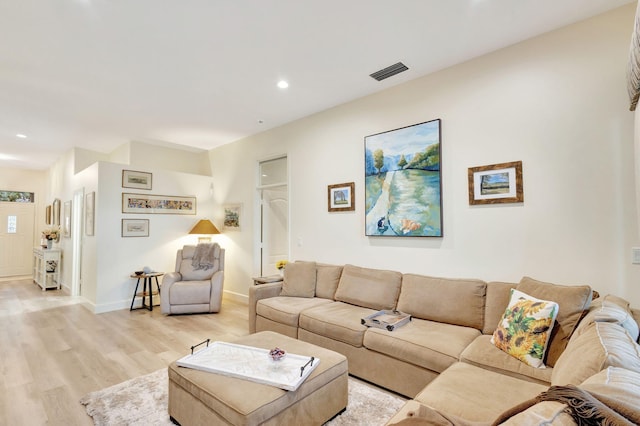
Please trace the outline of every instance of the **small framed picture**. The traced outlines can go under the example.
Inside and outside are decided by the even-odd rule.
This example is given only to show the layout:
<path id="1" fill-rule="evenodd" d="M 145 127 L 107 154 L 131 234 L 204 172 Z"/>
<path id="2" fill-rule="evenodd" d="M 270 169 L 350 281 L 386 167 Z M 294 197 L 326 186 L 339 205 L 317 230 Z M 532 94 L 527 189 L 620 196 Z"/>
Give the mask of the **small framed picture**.
<path id="1" fill-rule="evenodd" d="M 354 191 L 355 185 L 353 181 L 349 183 L 345 183 L 332 185 L 328 186 L 328 212 L 349 211 L 355 211 L 355 196 Z"/>
<path id="2" fill-rule="evenodd" d="M 85 195 L 85 235 L 90 236 L 94 236 L 94 223 L 95 215 L 94 211 L 95 205 L 95 191 L 91 191 Z"/>
<path id="3" fill-rule="evenodd" d="M 141 171 L 123 170 L 122 173 L 122 188 L 130 188 L 150 190 L 152 189 L 152 173 L 142 172 Z"/>
<path id="4" fill-rule="evenodd" d="M 149 237 L 149 219 L 122 219 L 122 226 L 121 237 Z"/>
<path id="5" fill-rule="evenodd" d="M 227 204 L 223 206 L 224 210 L 224 223 L 223 223 L 225 230 L 241 230 L 242 210 L 242 204 Z"/>
<path id="6" fill-rule="evenodd" d="M 65 238 L 70 238 L 71 234 L 71 219 L 72 201 L 70 200 L 64 203 L 63 212 L 62 229 L 62 233 Z"/>
<path id="7" fill-rule="evenodd" d="M 522 161 L 511 162 L 485 166 L 474 167 L 468 168 L 469 202 L 470 205 L 507 203 L 520 203 L 524 201 L 523 189 L 522 166 Z"/>

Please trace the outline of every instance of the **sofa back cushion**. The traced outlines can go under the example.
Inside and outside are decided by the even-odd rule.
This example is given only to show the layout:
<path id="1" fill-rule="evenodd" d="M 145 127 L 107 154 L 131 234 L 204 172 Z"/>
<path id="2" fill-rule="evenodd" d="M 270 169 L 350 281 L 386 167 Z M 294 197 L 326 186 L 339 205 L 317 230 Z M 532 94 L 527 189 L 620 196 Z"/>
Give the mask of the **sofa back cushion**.
<path id="1" fill-rule="evenodd" d="M 502 318 L 511 296 L 511 289 L 515 288 L 518 284 L 514 283 L 500 282 L 489 282 L 487 284 L 485 301 L 484 318 L 484 325 L 482 331 L 483 334 L 493 334 L 499 322 Z"/>
<path id="2" fill-rule="evenodd" d="M 418 318 L 456 325 L 471 327 L 482 330 L 484 322 L 484 313 L 486 286 L 484 281 L 473 279 L 454 279 L 440 278 L 411 274 L 405 274 L 402 279 L 402 286 L 398 300 L 397 309 Z"/>
<path id="3" fill-rule="evenodd" d="M 582 333 L 592 322 L 608 322 L 615 323 L 626 329 L 633 339 L 637 340 L 640 333 L 638 325 L 632 314 L 629 302 L 617 296 L 611 295 L 607 295 L 593 301 L 585 317 L 579 323 L 575 330 L 571 339 L 572 340 Z"/>
<path id="4" fill-rule="evenodd" d="M 335 300 L 359 306 L 378 310 L 389 309 L 394 309 L 396 304 L 402 279 L 402 274 L 394 271 L 365 268 L 349 265 L 345 265 L 335 295 Z"/>
<path id="5" fill-rule="evenodd" d="M 287 264 L 284 273 L 284 280 L 280 296 L 301 297 L 311 298 L 315 296 L 316 282 L 316 266 L 314 262 L 297 262 Z"/>
<path id="6" fill-rule="evenodd" d="M 610 366 L 626 368 L 640 373 L 640 347 L 629 334 L 626 330 L 617 324 L 604 322 L 593 322 L 578 336 L 572 340 L 558 360 L 552 372 L 551 385 L 565 385 L 569 384 L 578 385 L 591 376 Z"/>
<path id="7" fill-rule="evenodd" d="M 323 264 L 317 264 L 316 269 L 317 273 L 316 278 L 316 297 L 330 299 L 334 299 L 335 293 L 339 283 L 343 268 L 343 266 Z"/>
<path id="8" fill-rule="evenodd" d="M 556 302 L 559 306 L 558 314 L 556 318 L 557 322 L 553 329 L 547 353 L 546 364 L 553 367 L 565 348 L 573 331 L 578 323 L 584 312 L 590 305 L 592 296 L 592 292 L 590 286 L 565 286 L 542 282 L 528 277 L 523 277 L 516 289 L 536 298 Z"/>

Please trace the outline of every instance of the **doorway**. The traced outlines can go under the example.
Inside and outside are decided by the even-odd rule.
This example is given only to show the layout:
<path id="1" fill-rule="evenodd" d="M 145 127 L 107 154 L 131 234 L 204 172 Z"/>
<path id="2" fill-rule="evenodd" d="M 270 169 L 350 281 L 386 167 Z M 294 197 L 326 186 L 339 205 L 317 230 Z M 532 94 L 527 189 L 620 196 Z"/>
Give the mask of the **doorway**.
<path id="1" fill-rule="evenodd" d="M 277 273 L 276 263 L 280 260 L 288 260 L 289 254 L 289 200 L 287 180 L 287 156 L 260 162 L 259 167 L 260 178 L 258 187 L 260 199 L 260 275 L 263 276 Z"/>
<path id="2" fill-rule="evenodd" d="M 23 276 L 32 275 L 33 250 L 35 221 L 35 203 L 0 202 L 0 277 L 19 276 Z"/>

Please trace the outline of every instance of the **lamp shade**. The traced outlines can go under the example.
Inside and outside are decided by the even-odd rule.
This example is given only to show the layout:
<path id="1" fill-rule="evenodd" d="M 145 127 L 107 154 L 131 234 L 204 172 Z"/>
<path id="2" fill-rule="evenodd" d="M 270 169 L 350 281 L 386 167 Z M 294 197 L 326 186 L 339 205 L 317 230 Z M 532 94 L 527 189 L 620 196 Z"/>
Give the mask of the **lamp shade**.
<path id="1" fill-rule="evenodd" d="M 198 222 L 192 229 L 188 234 L 220 234 L 220 231 L 216 227 L 211 221 L 207 219 L 203 219 Z"/>

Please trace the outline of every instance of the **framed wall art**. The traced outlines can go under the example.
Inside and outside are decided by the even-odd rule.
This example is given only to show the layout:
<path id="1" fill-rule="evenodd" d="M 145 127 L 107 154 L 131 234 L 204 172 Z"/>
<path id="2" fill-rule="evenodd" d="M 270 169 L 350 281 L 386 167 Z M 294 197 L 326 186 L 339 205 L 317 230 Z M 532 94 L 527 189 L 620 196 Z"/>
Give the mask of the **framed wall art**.
<path id="1" fill-rule="evenodd" d="M 152 189 L 152 173 L 142 172 L 141 171 L 123 170 L 122 173 L 122 188 L 130 188 L 150 190 Z"/>
<path id="2" fill-rule="evenodd" d="M 35 198 L 33 192 L 29 192 L 11 191 L 0 190 L 0 202 L 12 202 L 29 203 L 33 203 Z"/>
<path id="3" fill-rule="evenodd" d="M 66 238 L 70 238 L 71 234 L 71 220 L 72 202 L 71 200 L 64 203 L 63 209 L 62 224 L 62 235 Z"/>
<path id="4" fill-rule="evenodd" d="M 149 219 L 122 219 L 121 230 L 121 237 L 149 237 Z"/>
<path id="5" fill-rule="evenodd" d="M 95 210 L 95 192 L 90 192 L 85 195 L 85 234 L 88 236 L 93 236 L 95 231 L 94 227 L 95 213 L 94 208 Z"/>
<path id="6" fill-rule="evenodd" d="M 52 214 L 52 225 L 56 226 L 60 226 L 60 212 L 61 214 L 60 207 L 60 201 L 59 199 L 55 199 L 53 203 Z"/>
<path id="7" fill-rule="evenodd" d="M 443 237 L 441 175 L 441 120 L 437 119 L 365 137 L 365 236 Z"/>
<path id="8" fill-rule="evenodd" d="M 511 162 L 484 166 L 472 167 L 468 169 L 469 205 L 508 203 L 520 203 L 524 201 L 523 189 L 522 166 L 522 161 Z"/>
<path id="9" fill-rule="evenodd" d="M 196 215 L 196 197 L 190 196 L 177 196 L 151 195 L 131 193 L 122 193 L 122 213 L 162 214 L 171 214 Z"/>
<path id="10" fill-rule="evenodd" d="M 224 220 L 223 225 L 225 230 L 241 230 L 242 210 L 242 204 L 228 204 L 223 206 L 224 212 Z"/>
<path id="11" fill-rule="evenodd" d="M 354 181 L 349 183 L 345 183 L 332 185 L 328 186 L 328 212 L 351 211 L 355 211 L 355 195 L 354 191 L 355 185 Z"/>

